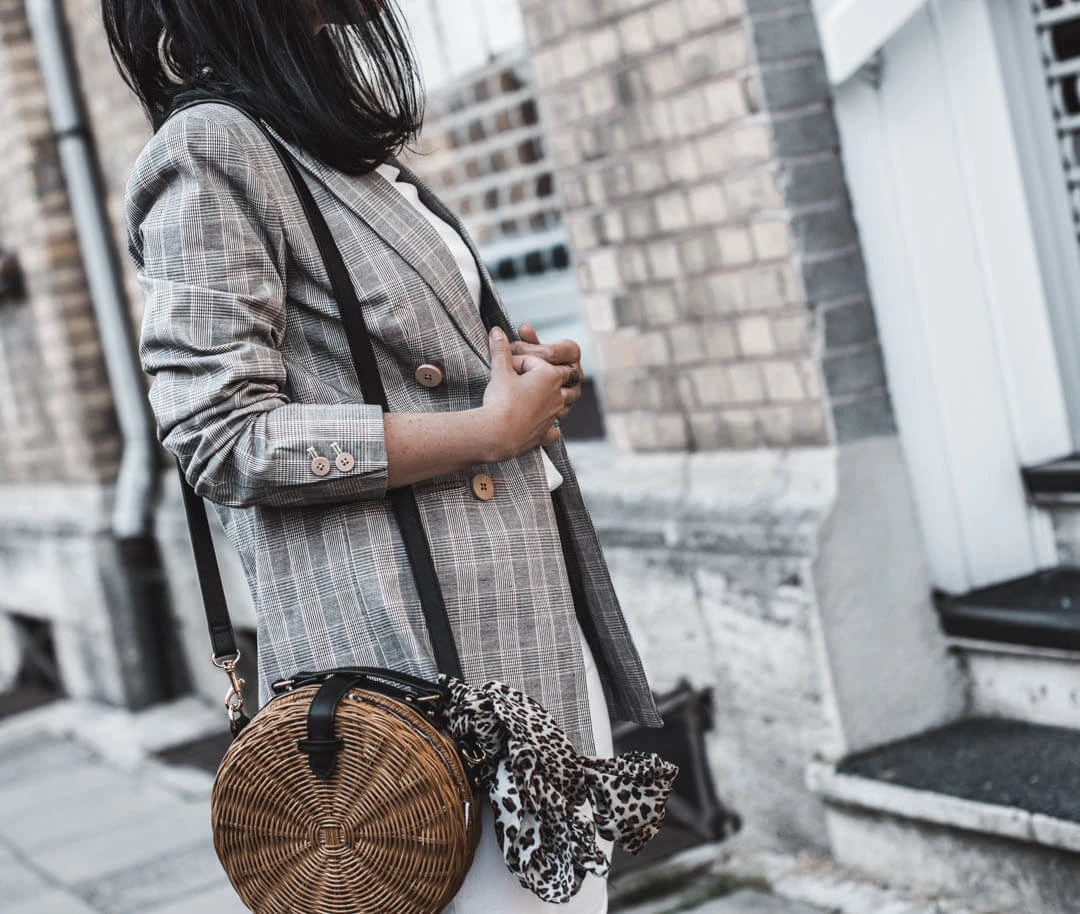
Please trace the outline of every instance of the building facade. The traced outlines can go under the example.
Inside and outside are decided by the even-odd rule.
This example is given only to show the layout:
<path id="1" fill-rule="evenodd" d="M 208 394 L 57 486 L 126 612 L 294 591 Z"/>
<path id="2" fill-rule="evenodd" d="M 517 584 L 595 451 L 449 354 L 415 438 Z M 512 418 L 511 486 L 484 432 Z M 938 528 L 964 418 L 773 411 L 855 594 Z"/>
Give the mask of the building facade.
<path id="1" fill-rule="evenodd" d="M 504 2 L 474 0 L 503 31 L 474 30 L 478 59 L 456 63 L 441 4 L 412 1 L 419 43 L 435 69 L 430 126 L 413 162 L 470 224 L 514 317 L 549 333 L 586 333 L 607 439 L 575 443 L 572 450 L 625 607 L 658 691 L 685 680 L 714 692 L 716 718 L 708 753 L 720 795 L 743 816 L 745 841 L 832 850 L 840 860 L 936 891 L 953 889 L 1030 911 L 1067 912 L 1078 885 L 1079 829 L 1071 812 L 955 793 L 939 756 L 959 740 L 977 757 L 1017 747 L 981 750 L 979 722 L 991 715 L 1033 738 L 1072 738 L 1080 704 L 1072 565 L 1080 548 L 1074 453 L 1080 432 L 1076 135 L 1080 127 L 1080 1 L 1068 0 L 860 0 L 521 0 L 515 25 Z M 139 556 L 155 558 L 158 580 L 117 587 L 132 561 L 114 511 L 123 457 L 132 437 L 117 397 L 61 152 L 50 118 L 38 38 L 27 25 L 36 0 L 0 0 L 0 103 L 6 107 L 0 141 L 12 165 L 0 179 L 0 245 L 21 263 L 25 289 L 0 301 L 0 677 L 15 678 L 30 620 L 47 623 L 66 691 L 132 705 L 131 681 L 181 643 L 197 688 L 216 700 L 179 500 L 165 461 Z M 108 62 L 94 3 L 64 3 L 101 178 L 100 198 L 118 233 L 119 189 L 147 130 Z M 913 746 L 937 759 L 919 788 L 866 774 L 886 746 L 922 734 Z M 234 557 L 224 555 L 242 623 L 252 624 Z M 133 320 L 140 306 L 129 269 L 124 275 Z"/>

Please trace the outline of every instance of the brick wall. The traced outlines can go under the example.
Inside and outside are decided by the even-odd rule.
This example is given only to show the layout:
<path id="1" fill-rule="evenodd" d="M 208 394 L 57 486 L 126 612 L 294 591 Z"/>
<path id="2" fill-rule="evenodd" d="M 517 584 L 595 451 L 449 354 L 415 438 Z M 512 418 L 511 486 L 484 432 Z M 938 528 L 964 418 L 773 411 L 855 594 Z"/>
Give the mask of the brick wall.
<path id="1" fill-rule="evenodd" d="M 608 429 L 620 449 L 655 450 L 780 447 L 845 442 L 894 430 L 882 361 L 842 168 L 815 23 L 804 0 L 614 0 L 586 5 L 575 0 L 522 0 L 538 90 L 563 196 L 587 319 L 595 336 Z"/>
<path id="2" fill-rule="evenodd" d="M 26 297 L 0 304 L 0 483 L 108 481 L 114 477 L 118 463 L 120 444 L 99 342 L 55 145 L 52 139 L 44 91 L 21 0 L 0 0 L 0 155 L 5 166 L 0 172 L 0 244 L 18 255 L 26 280 Z"/>

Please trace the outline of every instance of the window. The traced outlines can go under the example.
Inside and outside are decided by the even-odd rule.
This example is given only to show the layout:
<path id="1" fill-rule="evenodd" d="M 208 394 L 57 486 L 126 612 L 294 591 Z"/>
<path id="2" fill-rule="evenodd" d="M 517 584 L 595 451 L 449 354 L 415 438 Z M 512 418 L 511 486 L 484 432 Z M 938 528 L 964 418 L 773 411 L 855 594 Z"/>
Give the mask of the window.
<path id="1" fill-rule="evenodd" d="M 1052 110 L 1064 167 L 1064 176 L 1069 195 L 1074 225 L 1080 237 L 1080 3 L 1075 0 L 1032 0 L 1034 20 L 1051 98 Z"/>

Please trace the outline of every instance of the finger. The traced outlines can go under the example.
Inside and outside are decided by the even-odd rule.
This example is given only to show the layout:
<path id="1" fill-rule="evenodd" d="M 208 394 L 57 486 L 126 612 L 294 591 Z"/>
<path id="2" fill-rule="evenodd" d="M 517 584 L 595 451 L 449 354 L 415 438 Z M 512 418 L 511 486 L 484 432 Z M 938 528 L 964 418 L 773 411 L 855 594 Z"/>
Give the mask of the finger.
<path id="1" fill-rule="evenodd" d="M 573 406 L 580 398 L 582 394 L 581 388 L 579 385 L 574 387 L 566 387 L 562 389 L 564 405 L 568 406 Z"/>
<path id="2" fill-rule="evenodd" d="M 489 346 L 491 361 L 492 373 L 514 371 L 509 340 L 504 331 L 498 327 L 494 327 L 489 334 Z"/>
<path id="3" fill-rule="evenodd" d="M 511 343 L 511 351 L 516 355 L 535 355 L 544 359 L 547 348 L 530 342 L 518 340 Z"/>
<path id="4" fill-rule="evenodd" d="M 573 364 L 579 362 L 581 357 L 581 350 L 579 345 L 572 339 L 564 339 L 545 346 L 549 351 L 549 361 L 555 364 Z"/>
<path id="5" fill-rule="evenodd" d="M 535 344 L 539 344 L 538 336 L 534 328 L 527 322 L 523 322 L 519 328 L 519 335 L 521 339 L 528 343 Z"/>
<path id="6" fill-rule="evenodd" d="M 517 369 L 520 374 L 535 371 L 546 371 L 551 372 L 561 377 L 558 369 L 554 369 L 547 361 L 534 355 L 526 355 L 517 357 L 520 365 Z"/>
<path id="7" fill-rule="evenodd" d="M 518 374 L 522 374 L 526 372 L 525 363 L 525 357 L 518 355 L 512 355 L 512 362 L 514 369 Z"/>

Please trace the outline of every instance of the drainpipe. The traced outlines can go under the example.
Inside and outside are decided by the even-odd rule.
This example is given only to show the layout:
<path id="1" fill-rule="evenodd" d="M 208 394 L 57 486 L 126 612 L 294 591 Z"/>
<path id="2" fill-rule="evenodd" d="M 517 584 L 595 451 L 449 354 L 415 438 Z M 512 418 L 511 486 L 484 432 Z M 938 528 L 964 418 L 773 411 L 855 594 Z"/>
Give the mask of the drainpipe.
<path id="1" fill-rule="evenodd" d="M 142 373 L 118 258 L 112 239 L 101 178 L 61 0 L 25 0 L 31 35 L 46 91 L 50 116 L 96 319 L 123 444 L 111 520 L 116 562 L 111 578 L 116 646 L 128 694 L 124 703 L 138 707 L 175 693 L 184 675 L 167 659 L 180 653 L 168 644 L 170 628 L 161 563 L 153 533 L 153 517 L 158 485 L 160 455 Z"/>

